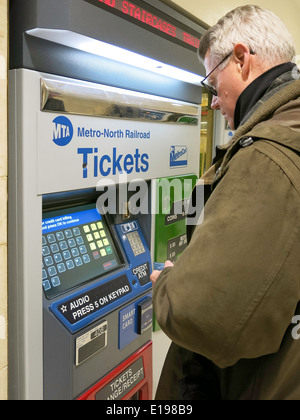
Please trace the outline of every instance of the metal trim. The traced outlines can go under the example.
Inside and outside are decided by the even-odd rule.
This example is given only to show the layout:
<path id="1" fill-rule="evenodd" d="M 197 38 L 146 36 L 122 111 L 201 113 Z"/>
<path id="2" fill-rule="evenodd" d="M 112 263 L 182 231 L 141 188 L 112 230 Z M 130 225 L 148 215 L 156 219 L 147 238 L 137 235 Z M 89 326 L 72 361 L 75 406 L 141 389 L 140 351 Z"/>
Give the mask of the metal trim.
<path id="1" fill-rule="evenodd" d="M 199 125 L 199 106 L 170 99 L 103 85 L 92 85 L 91 83 L 75 81 L 69 82 L 53 79 L 41 78 L 41 111 L 100 117 L 146 121 L 192 125 Z"/>

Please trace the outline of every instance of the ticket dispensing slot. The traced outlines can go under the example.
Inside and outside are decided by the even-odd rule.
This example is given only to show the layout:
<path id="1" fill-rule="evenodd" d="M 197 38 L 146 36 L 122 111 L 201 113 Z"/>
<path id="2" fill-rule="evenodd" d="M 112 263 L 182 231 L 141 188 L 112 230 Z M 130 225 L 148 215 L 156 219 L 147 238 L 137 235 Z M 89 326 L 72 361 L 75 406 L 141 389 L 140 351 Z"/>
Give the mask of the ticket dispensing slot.
<path id="1" fill-rule="evenodd" d="M 117 367 L 98 383 L 85 393 L 77 399 L 79 400 L 150 400 L 152 393 L 152 343 L 149 342 Z"/>
<path id="2" fill-rule="evenodd" d="M 138 219 L 115 223 L 113 216 L 100 214 L 96 206 L 96 202 L 85 202 L 73 204 L 62 203 L 59 207 L 44 207 L 42 224 L 43 285 L 44 293 L 44 319 L 45 373 L 47 385 L 44 392 L 46 399 L 59 398 L 74 398 L 86 391 L 139 348 L 151 341 L 152 315 L 151 283 L 150 279 L 151 259 L 149 249 Z M 70 389 L 70 385 L 63 382 L 73 375 L 71 393 L 66 396 L 64 389 Z M 51 362 L 54 358 L 58 361 L 55 365 Z M 56 384 L 62 382 L 61 388 Z M 119 222 L 121 217 L 116 216 Z"/>

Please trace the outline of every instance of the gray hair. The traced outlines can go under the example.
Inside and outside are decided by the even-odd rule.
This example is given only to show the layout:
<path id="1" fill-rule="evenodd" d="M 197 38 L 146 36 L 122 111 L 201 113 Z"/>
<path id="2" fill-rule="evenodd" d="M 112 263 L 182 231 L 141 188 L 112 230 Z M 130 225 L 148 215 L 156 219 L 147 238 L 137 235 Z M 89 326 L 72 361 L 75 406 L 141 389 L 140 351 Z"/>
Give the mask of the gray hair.
<path id="1" fill-rule="evenodd" d="M 232 51 L 235 44 L 240 43 L 244 43 L 262 60 L 272 66 L 291 61 L 295 55 L 295 45 L 291 35 L 285 25 L 277 15 L 271 11 L 254 5 L 247 5 L 235 9 L 228 13 L 204 34 L 200 41 L 200 45 L 198 51 L 199 58 L 203 61 L 209 48 L 213 64 L 219 61 Z"/>

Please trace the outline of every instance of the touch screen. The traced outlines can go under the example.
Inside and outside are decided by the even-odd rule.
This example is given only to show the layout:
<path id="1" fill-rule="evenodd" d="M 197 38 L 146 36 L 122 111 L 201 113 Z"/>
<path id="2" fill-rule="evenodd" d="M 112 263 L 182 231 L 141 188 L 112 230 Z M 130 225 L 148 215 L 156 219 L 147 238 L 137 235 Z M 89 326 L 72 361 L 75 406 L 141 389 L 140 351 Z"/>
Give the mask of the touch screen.
<path id="1" fill-rule="evenodd" d="M 64 292 L 118 268 L 122 263 L 106 223 L 93 204 L 93 205 L 75 207 L 58 211 L 44 213 L 42 224 L 42 252 L 43 256 L 42 279 L 44 291 L 48 300 Z"/>

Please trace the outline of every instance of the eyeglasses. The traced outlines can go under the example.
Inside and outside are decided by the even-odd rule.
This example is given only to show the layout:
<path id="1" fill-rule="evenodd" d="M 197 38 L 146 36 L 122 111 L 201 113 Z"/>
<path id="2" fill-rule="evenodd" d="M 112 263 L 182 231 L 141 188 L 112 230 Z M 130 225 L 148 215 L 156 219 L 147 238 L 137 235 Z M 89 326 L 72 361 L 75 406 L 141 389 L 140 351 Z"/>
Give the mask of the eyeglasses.
<path id="1" fill-rule="evenodd" d="M 205 79 L 206 81 L 210 75 L 222 64 L 232 55 L 233 51 L 230 52 L 230 53 L 226 55 L 216 67 L 214 67 L 212 71 L 205 77 L 201 83 L 201 85 L 207 89 L 213 96 L 218 96 L 217 89 L 216 91 L 215 87 L 207 83 L 205 83 Z M 250 54 L 253 55 L 256 53 L 251 50 L 250 49 Z"/>
<path id="2" fill-rule="evenodd" d="M 201 83 L 201 85 L 207 89 L 213 96 L 218 96 L 217 90 L 211 85 L 205 82 L 214 71 L 230 57 L 233 52 L 232 50 L 230 53 L 225 56 L 219 64 L 215 67 L 213 69 L 203 80 Z"/>

